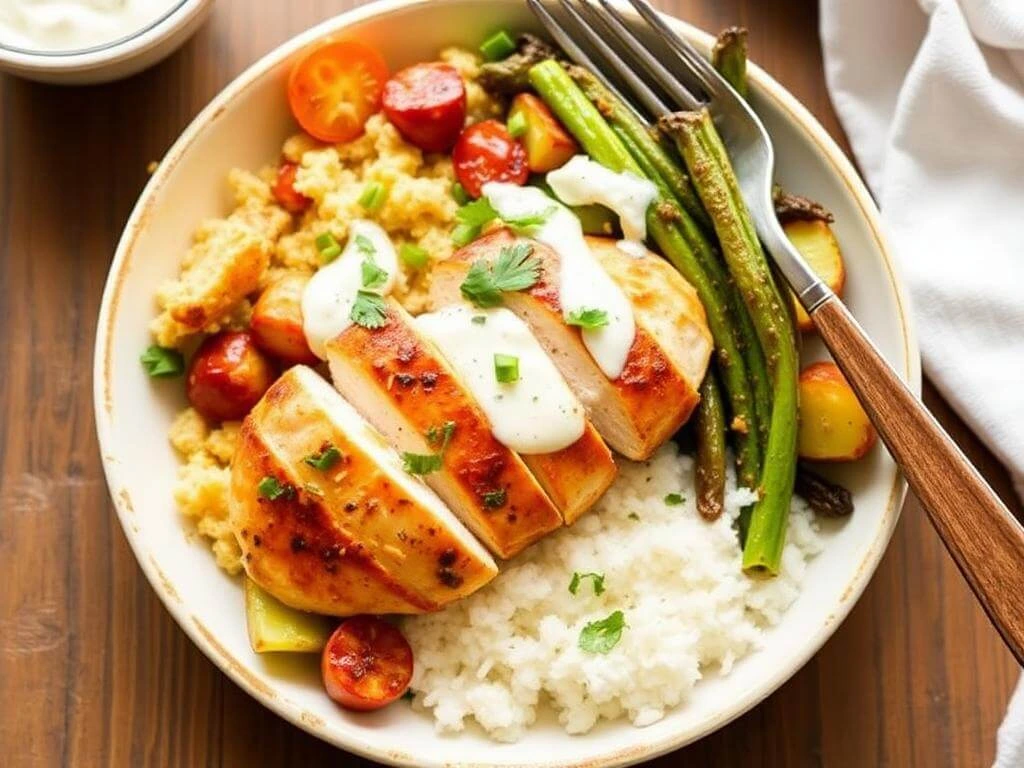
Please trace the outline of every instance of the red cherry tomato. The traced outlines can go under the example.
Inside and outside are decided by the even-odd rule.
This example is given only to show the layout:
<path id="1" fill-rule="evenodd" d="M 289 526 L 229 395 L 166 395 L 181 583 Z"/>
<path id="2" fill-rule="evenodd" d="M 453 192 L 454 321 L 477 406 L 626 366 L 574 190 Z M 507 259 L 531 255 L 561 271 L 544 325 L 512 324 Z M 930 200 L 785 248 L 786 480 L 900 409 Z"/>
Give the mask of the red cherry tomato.
<path id="1" fill-rule="evenodd" d="M 296 163 L 285 161 L 279 167 L 276 180 L 273 186 L 272 193 L 279 204 L 286 210 L 294 214 L 299 214 L 305 211 L 313 201 L 296 190 L 294 186 L 298 167 Z"/>
<path id="2" fill-rule="evenodd" d="M 463 79 L 452 66 L 438 62 L 417 64 L 395 74 L 385 85 L 383 96 L 383 108 L 388 118 L 409 142 L 426 152 L 443 152 L 449 150 L 457 139 L 465 123 L 466 109 L 466 94 Z"/>
<path id="3" fill-rule="evenodd" d="M 215 421 L 240 420 L 253 408 L 273 382 L 276 374 L 273 365 L 257 347 L 252 334 L 245 332 L 221 332 L 207 338 L 192 358 L 186 379 L 186 394 L 191 404 L 204 416 Z"/>
<path id="4" fill-rule="evenodd" d="M 529 173 L 526 151 L 522 145 L 512 138 L 504 124 L 496 120 L 488 120 L 469 127 L 460 135 L 453 151 L 453 161 L 457 178 L 471 196 L 480 197 L 483 185 L 492 181 L 508 182 L 521 185 L 526 183 Z"/>
<path id="5" fill-rule="evenodd" d="M 407 689 L 413 672 L 413 655 L 410 646 L 398 629 L 384 620 L 370 616 L 357 616 L 344 620 L 328 641 L 322 656 L 322 674 L 326 690 L 331 699 L 348 709 L 366 711 L 382 708 L 402 696 Z"/>
<path id="6" fill-rule="evenodd" d="M 368 118 L 380 110 L 383 87 L 388 77 L 387 65 L 382 57 L 375 49 L 354 41 L 340 41 L 326 44 L 314 50 L 298 63 L 291 72 L 288 87 L 288 98 L 293 115 L 304 130 L 319 140 L 332 143 L 347 142 L 361 135 Z"/>

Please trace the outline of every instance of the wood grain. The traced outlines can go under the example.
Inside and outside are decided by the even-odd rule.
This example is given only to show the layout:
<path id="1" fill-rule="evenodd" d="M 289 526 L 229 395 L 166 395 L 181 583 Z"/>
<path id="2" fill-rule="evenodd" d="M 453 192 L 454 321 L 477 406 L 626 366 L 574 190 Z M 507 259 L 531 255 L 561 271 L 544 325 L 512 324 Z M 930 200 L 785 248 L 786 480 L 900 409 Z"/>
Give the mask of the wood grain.
<path id="1" fill-rule="evenodd" d="M 1024 529 L 933 417 L 921 405 L 870 341 L 841 301 L 833 296 L 810 313 L 819 333 L 855 391 L 893 457 L 901 464 L 908 482 L 979 601 L 1019 663 L 1024 661 L 1024 542 Z"/>
<path id="2" fill-rule="evenodd" d="M 218 90 L 263 52 L 310 25 L 357 3 L 338 0 L 218 0 L 211 22 L 175 56 L 140 76 L 104 87 L 65 89 L 0 78 L 0 463 L 0 763 L 6 766 L 362 766 L 370 763 L 335 751 L 266 711 L 220 674 L 178 629 L 152 592 L 127 547 L 107 498 L 94 434 L 90 379 L 92 347 L 102 284 L 121 228 L 146 179 L 146 164 L 160 157 L 183 127 Z M 1018 670 L 913 499 L 877 574 L 846 622 L 812 662 L 758 708 L 703 741 L 651 765 L 845 766 L 974 766 L 991 762 L 995 731 Z M 710 30 L 738 22 L 750 27 L 752 56 L 807 105 L 836 137 L 842 137 L 824 88 L 813 0 L 663 0 L 657 5 Z M 926 400 L 1007 502 L 1013 499 L 1007 475 L 927 386 Z"/>

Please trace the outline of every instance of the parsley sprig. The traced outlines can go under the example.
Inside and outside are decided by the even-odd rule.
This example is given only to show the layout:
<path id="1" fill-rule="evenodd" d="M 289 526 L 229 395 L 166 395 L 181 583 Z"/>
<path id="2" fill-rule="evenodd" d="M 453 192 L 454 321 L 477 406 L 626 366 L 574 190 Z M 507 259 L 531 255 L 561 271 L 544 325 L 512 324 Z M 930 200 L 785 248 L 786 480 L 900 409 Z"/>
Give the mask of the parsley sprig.
<path id="1" fill-rule="evenodd" d="M 584 579 L 590 579 L 592 583 L 594 594 L 599 597 L 605 590 L 604 582 L 605 578 L 604 574 L 593 572 L 586 573 L 574 572 L 568 588 L 570 593 L 574 595 L 577 594 L 581 584 Z"/>
<path id="2" fill-rule="evenodd" d="M 623 611 L 616 610 L 604 619 L 591 622 L 585 625 L 579 634 L 578 645 L 580 649 L 589 653 L 607 654 L 619 643 L 623 630 L 626 626 Z"/>
<path id="3" fill-rule="evenodd" d="M 460 207 L 455 214 L 457 224 L 451 236 L 458 247 L 466 245 L 479 237 L 484 227 L 493 221 L 500 219 L 507 225 L 515 229 L 526 230 L 541 226 L 557 212 L 557 206 L 553 205 L 543 210 L 521 216 L 501 216 L 486 198 L 481 198 Z"/>
<path id="4" fill-rule="evenodd" d="M 582 308 L 571 311 L 566 321 L 567 325 L 576 326 L 588 330 L 593 330 L 608 325 L 609 321 L 607 312 L 603 310 L 594 308 Z"/>
<path id="5" fill-rule="evenodd" d="M 360 234 L 354 238 L 357 250 L 365 257 L 361 265 L 361 280 L 362 288 L 358 291 L 350 313 L 350 318 L 353 323 L 369 329 L 376 329 L 387 325 L 387 305 L 378 291 L 384 287 L 388 278 L 388 272 L 378 266 L 374 260 L 376 250 L 371 240 L 364 235 Z"/>
<path id="6" fill-rule="evenodd" d="M 479 307 L 486 308 L 498 306 L 502 303 L 502 293 L 525 290 L 533 286 L 540 279 L 541 267 L 540 261 L 532 256 L 533 246 L 524 242 L 518 242 L 513 245 L 503 247 L 494 263 L 490 264 L 483 260 L 479 260 L 473 263 L 460 287 L 463 296 Z"/>

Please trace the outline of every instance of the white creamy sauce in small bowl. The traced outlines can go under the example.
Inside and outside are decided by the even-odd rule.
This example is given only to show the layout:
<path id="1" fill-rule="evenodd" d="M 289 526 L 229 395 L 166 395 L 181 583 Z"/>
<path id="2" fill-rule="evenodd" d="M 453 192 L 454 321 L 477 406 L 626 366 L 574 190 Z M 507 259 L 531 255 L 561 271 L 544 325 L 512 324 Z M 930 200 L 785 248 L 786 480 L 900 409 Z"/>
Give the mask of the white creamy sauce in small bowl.
<path id="1" fill-rule="evenodd" d="M 181 0 L 1 0 L 0 5 L 0 44 L 35 51 L 65 51 L 85 49 L 111 42 L 130 35 L 146 27 L 179 4 Z"/>

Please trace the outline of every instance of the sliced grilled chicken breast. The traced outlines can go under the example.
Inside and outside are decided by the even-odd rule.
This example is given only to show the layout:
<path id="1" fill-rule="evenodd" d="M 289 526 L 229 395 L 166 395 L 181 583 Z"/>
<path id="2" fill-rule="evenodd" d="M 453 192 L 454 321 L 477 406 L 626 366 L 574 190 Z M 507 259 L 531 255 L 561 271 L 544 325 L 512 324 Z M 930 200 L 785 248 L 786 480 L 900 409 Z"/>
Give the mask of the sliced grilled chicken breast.
<path id="1" fill-rule="evenodd" d="M 250 578 L 288 606 L 317 613 L 341 616 L 363 613 L 420 613 L 435 610 L 480 588 L 498 573 L 489 554 L 430 489 L 403 471 L 400 458 L 332 387 L 310 368 L 298 365 L 284 374 L 268 391 L 244 422 L 232 467 L 231 524 L 243 551 L 243 564 Z"/>
<path id="2" fill-rule="evenodd" d="M 693 288 L 666 262 L 651 252 L 637 258 L 622 252 L 612 239 L 587 238 L 594 255 L 631 301 L 636 322 L 636 334 L 623 371 L 616 380 L 608 380 L 584 346 L 579 329 L 564 324 L 559 297 L 559 255 L 552 249 L 535 241 L 533 255 L 541 261 L 541 280 L 525 291 L 504 293 L 504 304 L 529 325 L 585 406 L 598 432 L 616 451 L 633 460 L 645 460 L 689 418 L 699 400 L 698 390 L 713 348 L 703 308 Z M 438 306 L 460 299 L 460 285 L 471 264 L 479 260 L 493 262 L 501 249 L 516 240 L 508 230 L 499 230 L 467 246 L 435 267 L 431 288 L 431 302 Z"/>
<path id="3" fill-rule="evenodd" d="M 377 330 L 352 325 L 326 346 L 333 383 L 399 450 L 417 455 L 441 454 L 441 467 L 423 477 L 488 548 L 503 558 L 511 557 L 567 520 L 574 520 L 586 507 L 579 502 L 596 500 L 612 481 L 616 471 L 610 452 L 592 427 L 573 445 L 559 452 L 524 458 L 494 438 L 490 423 L 471 392 L 436 347 L 419 329 L 399 303 L 388 299 L 388 323 Z M 453 425 L 445 445 L 444 426 Z M 560 487 L 570 483 L 576 477 L 576 489 Z M 557 492 L 550 498 L 545 491 L 549 486 Z"/>

